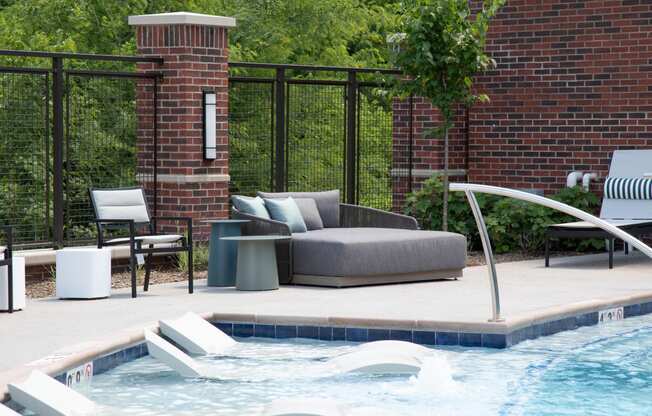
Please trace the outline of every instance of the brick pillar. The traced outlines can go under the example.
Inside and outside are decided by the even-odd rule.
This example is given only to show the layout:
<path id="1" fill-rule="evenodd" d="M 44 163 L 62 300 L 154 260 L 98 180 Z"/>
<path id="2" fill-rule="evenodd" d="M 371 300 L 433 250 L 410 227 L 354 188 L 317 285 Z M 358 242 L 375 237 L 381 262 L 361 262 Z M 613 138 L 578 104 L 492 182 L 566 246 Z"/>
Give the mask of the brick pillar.
<path id="1" fill-rule="evenodd" d="M 137 16 L 129 16 L 129 24 L 135 26 L 138 54 L 142 56 L 159 57 L 164 61 L 162 65 L 146 63 L 137 65 L 140 72 L 161 72 L 163 76 L 158 83 L 157 125 L 158 129 L 158 216 L 189 216 L 194 219 L 195 239 L 206 239 L 208 229 L 199 220 L 209 218 L 226 218 L 228 214 L 228 132 L 227 128 L 228 106 L 228 27 L 235 27 L 235 18 L 180 12 Z M 217 95 L 217 159 L 205 161 L 203 147 L 203 111 L 202 94 L 204 90 L 214 90 Z M 150 84 L 141 83 L 137 98 L 139 128 L 138 141 L 151 141 L 152 88 Z M 151 160 L 151 155 L 143 155 L 147 158 Z"/>

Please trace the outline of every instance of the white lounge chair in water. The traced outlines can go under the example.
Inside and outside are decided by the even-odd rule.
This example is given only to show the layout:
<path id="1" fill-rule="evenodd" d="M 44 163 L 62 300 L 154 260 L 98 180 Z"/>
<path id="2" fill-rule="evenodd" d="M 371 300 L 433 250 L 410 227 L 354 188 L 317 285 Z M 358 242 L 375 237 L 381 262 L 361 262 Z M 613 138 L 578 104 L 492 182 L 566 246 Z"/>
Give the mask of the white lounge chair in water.
<path id="1" fill-rule="evenodd" d="M 230 347 L 238 343 L 229 336 L 204 319 L 192 312 L 188 312 L 180 318 L 167 320 L 160 320 L 159 324 L 162 334 L 174 341 L 177 345 L 181 346 L 187 353 L 199 355 L 216 354 L 220 354 Z"/>
<path id="2" fill-rule="evenodd" d="M 357 346 L 355 350 L 381 350 L 391 352 L 399 352 L 413 355 L 417 357 L 421 357 L 427 355 L 432 354 L 433 350 L 418 344 L 406 341 L 392 340 L 382 340 L 380 341 L 375 341 L 363 343 Z"/>
<path id="3" fill-rule="evenodd" d="M 27 379 L 19 383 L 12 383 L 7 386 L 12 400 L 29 410 L 41 416 L 70 416 L 93 415 L 97 414 L 100 408 L 99 406 L 89 399 L 49 376 L 39 371 L 33 371 Z"/>
<path id="4" fill-rule="evenodd" d="M 402 341 L 388 341 L 378 341 L 361 344 L 352 351 L 330 359 L 327 363 L 335 371 L 344 373 L 347 372 L 354 372 L 374 374 L 416 374 L 420 371 L 424 358 L 433 352 L 427 348 L 413 343 Z"/>
<path id="5" fill-rule="evenodd" d="M 0 416 L 20 416 L 20 414 L 15 411 L 4 405 L 0 404 Z"/>
<path id="6" fill-rule="evenodd" d="M 262 416 L 346 416 L 349 414 L 339 404 L 335 403 L 331 400 L 321 399 L 278 399 L 267 405 L 263 411 Z"/>
<path id="7" fill-rule="evenodd" d="M 207 373 L 204 368 L 191 357 L 161 337 L 146 329 L 144 332 L 149 355 L 163 363 L 184 377 L 194 378 L 197 377 L 206 377 Z"/>

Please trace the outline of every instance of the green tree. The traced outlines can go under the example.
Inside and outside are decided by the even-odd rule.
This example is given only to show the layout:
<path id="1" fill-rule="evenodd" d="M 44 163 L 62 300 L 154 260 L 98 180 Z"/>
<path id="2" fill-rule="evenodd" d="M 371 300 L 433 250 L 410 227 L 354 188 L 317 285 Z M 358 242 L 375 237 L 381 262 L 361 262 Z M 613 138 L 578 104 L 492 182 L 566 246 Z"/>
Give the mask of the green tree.
<path id="1" fill-rule="evenodd" d="M 506 0 L 484 0 L 481 9 L 473 13 L 468 0 L 416 0 L 404 11 L 400 27 L 401 33 L 396 40 L 399 51 L 395 54 L 395 63 L 407 77 L 396 84 L 398 92 L 404 97 L 413 94 L 427 98 L 439 111 L 444 121 L 434 134 L 444 138 L 443 200 L 442 229 L 448 230 L 448 169 L 449 165 L 448 132 L 453 124 L 455 107 L 460 104 L 470 105 L 475 102 L 488 100 L 487 96 L 473 92 L 473 76 L 495 65 L 494 61 L 485 52 L 485 43 L 490 20 Z"/>

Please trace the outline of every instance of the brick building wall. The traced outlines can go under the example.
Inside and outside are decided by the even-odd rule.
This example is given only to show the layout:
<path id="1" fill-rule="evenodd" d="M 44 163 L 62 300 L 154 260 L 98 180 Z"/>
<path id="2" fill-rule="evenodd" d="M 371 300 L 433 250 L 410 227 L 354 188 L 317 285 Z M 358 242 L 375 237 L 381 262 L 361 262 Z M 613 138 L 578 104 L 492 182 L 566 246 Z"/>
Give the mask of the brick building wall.
<path id="1" fill-rule="evenodd" d="M 468 181 L 523 189 L 536 189 L 548 192 L 564 187 L 566 174 L 574 170 L 596 172 L 601 180 L 606 176 L 613 149 L 652 148 L 652 2 L 648 0 L 509 0 L 492 23 L 487 48 L 499 66 L 495 69 L 476 78 L 477 89 L 490 95 L 491 103 L 474 105 L 468 113 L 468 122 L 462 117 L 458 117 L 458 128 L 451 138 L 451 168 L 467 168 Z M 438 115 L 427 105 L 417 104 L 414 111 L 415 160 L 431 172 L 442 167 L 441 140 L 422 140 L 419 130 L 438 119 Z M 394 141 L 403 143 L 410 129 L 405 129 L 407 106 L 396 102 Z M 396 188 L 395 199 L 402 200 L 401 190 Z M 600 179 L 592 188 L 599 191 Z M 404 157 L 395 153 L 397 159 Z"/>

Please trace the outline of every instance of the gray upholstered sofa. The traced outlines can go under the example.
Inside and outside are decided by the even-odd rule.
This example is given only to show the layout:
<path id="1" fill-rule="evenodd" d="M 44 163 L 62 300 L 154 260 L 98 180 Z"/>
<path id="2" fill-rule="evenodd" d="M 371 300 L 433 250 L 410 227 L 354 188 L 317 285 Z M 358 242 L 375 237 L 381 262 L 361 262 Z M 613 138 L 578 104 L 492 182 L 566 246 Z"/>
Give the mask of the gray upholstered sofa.
<path id="1" fill-rule="evenodd" d="M 277 243 L 277 251 L 280 282 L 285 283 L 340 287 L 447 279 L 461 277 L 466 259 L 466 238 L 459 234 L 436 231 L 420 231 L 416 220 L 412 217 L 364 207 L 339 203 L 339 191 L 314 193 L 258 193 L 263 198 L 310 198 L 315 200 L 325 228 L 291 234 L 288 224 L 243 213 L 234 206 L 231 214 L 235 218 L 252 220 L 243 227 L 243 233 L 252 235 L 267 234 L 292 235 L 291 240 Z"/>

